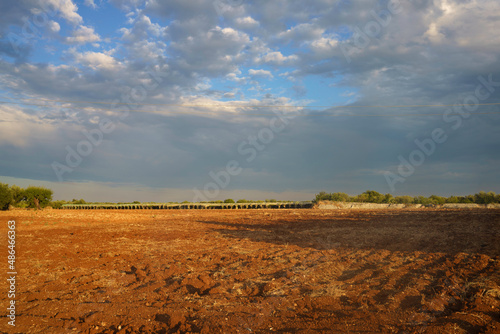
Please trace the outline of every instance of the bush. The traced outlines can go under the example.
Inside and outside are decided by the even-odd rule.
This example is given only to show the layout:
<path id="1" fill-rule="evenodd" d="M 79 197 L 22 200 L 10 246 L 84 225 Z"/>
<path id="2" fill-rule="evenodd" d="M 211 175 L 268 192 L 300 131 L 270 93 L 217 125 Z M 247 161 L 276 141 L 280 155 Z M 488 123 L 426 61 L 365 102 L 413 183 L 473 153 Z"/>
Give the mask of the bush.
<path id="1" fill-rule="evenodd" d="M 251 202 L 245 199 L 240 199 L 236 202 L 239 203 L 248 203 Z"/>
<path id="2" fill-rule="evenodd" d="M 334 193 L 330 194 L 330 200 L 333 201 L 345 202 L 350 201 L 350 196 L 344 193 L 338 192 L 336 193 Z"/>
<path id="3" fill-rule="evenodd" d="M 481 191 L 481 192 L 474 195 L 474 199 L 475 203 L 482 204 L 486 204 L 495 203 L 496 201 L 496 195 L 494 192 L 490 192 L 486 193 L 483 191 Z"/>
<path id="4" fill-rule="evenodd" d="M 462 196 L 458 197 L 458 203 L 465 203 L 467 204 L 474 203 L 474 197 L 473 195 L 469 195 L 467 196 Z"/>
<path id="5" fill-rule="evenodd" d="M 59 201 L 54 201 L 50 202 L 49 206 L 50 206 L 55 209 L 61 209 L 62 207 L 62 205 L 66 204 L 66 201 L 62 200 L 57 200 Z"/>
<path id="6" fill-rule="evenodd" d="M 329 194 L 324 191 L 320 191 L 322 192 L 318 193 L 313 201 L 314 202 L 316 202 L 330 200 L 330 194 Z"/>
<path id="7" fill-rule="evenodd" d="M 394 197 L 390 194 L 385 194 L 383 198 L 382 203 L 394 203 L 395 201 Z"/>
<path id="8" fill-rule="evenodd" d="M 72 204 L 86 204 L 86 201 L 82 199 L 78 200 L 77 199 L 73 199 L 72 202 Z"/>
<path id="9" fill-rule="evenodd" d="M 226 199 L 225 198 L 224 203 L 234 203 L 236 202 L 232 199 Z"/>
<path id="10" fill-rule="evenodd" d="M 446 198 L 444 197 L 439 196 L 435 195 L 432 195 L 428 198 L 430 199 L 432 204 L 438 205 L 442 205 L 442 204 L 446 203 Z"/>
<path id="11" fill-rule="evenodd" d="M 447 198 L 435 195 L 431 195 L 430 197 L 420 196 L 413 197 L 409 196 L 400 196 L 394 197 L 390 194 L 383 195 L 373 190 L 368 190 L 359 195 L 351 197 L 344 193 L 326 193 L 324 190 L 317 194 L 313 202 L 323 201 L 356 202 L 379 203 L 412 204 L 421 204 L 425 206 L 434 205 L 441 205 L 447 203 L 474 203 L 481 204 L 500 203 L 500 194 L 496 194 L 491 191 L 487 193 L 482 191 L 474 195 L 462 196 L 451 196 Z"/>
<path id="12" fill-rule="evenodd" d="M 46 207 L 52 200 L 53 191 L 44 187 L 40 187 L 30 186 L 23 191 L 24 195 L 23 197 L 27 204 L 31 208 L 37 208 L 35 199 L 39 201 L 39 206 L 42 208 Z"/>
<path id="13" fill-rule="evenodd" d="M 12 196 L 12 202 L 11 204 L 15 207 L 21 207 L 25 206 L 23 202 L 24 196 L 24 190 L 20 187 L 16 185 L 12 185 L 10 188 Z"/>
<path id="14" fill-rule="evenodd" d="M 378 192 L 373 190 L 366 190 L 362 195 L 366 198 L 366 202 L 373 203 L 382 203 L 385 197 L 385 196 Z"/>
<path id="15" fill-rule="evenodd" d="M 394 198 L 394 203 L 399 204 L 411 204 L 413 201 L 413 197 L 409 196 L 398 196 Z"/>
<path id="16" fill-rule="evenodd" d="M 8 210 L 9 206 L 12 202 L 12 195 L 11 190 L 7 184 L 0 183 L 0 210 Z"/>

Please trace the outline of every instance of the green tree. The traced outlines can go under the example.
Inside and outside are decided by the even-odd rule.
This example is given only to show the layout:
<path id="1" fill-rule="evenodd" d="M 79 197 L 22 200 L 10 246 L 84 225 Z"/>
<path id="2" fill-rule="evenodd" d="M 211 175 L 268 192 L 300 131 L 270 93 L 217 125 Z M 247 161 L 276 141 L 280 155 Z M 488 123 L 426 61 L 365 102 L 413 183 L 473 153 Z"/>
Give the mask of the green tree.
<path id="1" fill-rule="evenodd" d="M 50 206 L 55 209 L 61 209 L 62 207 L 62 205 L 66 204 L 66 201 L 62 200 L 57 200 L 59 201 L 54 201 L 50 202 L 49 206 Z"/>
<path id="2" fill-rule="evenodd" d="M 473 195 L 469 195 L 467 196 L 462 196 L 458 197 L 458 202 L 461 203 L 465 203 L 469 204 L 470 203 L 474 203 L 474 197 Z"/>
<path id="3" fill-rule="evenodd" d="M 40 207 L 43 208 L 47 206 L 52 200 L 53 191 L 49 189 L 42 187 L 30 186 L 24 190 L 24 194 L 23 198 L 27 203 L 28 207 L 33 208 L 37 208 L 37 200 Z"/>
<path id="4" fill-rule="evenodd" d="M 414 198 L 410 196 L 404 195 L 406 196 L 398 196 L 394 198 L 394 203 L 399 204 L 409 204 L 413 203 Z"/>
<path id="5" fill-rule="evenodd" d="M 439 205 L 441 205 L 445 203 L 446 203 L 447 198 L 435 195 L 431 195 L 429 198 L 432 204 Z"/>
<path id="6" fill-rule="evenodd" d="M 12 185 L 10 188 L 12 196 L 12 205 L 16 207 L 20 206 L 21 202 L 23 201 L 24 195 L 24 189 L 16 185 Z"/>
<path id="7" fill-rule="evenodd" d="M 339 192 L 335 192 L 337 193 L 331 193 L 330 196 L 330 200 L 340 202 L 347 202 L 350 200 L 350 196 L 345 193 Z"/>
<path id="8" fill-rule="evenodd" d="M 72 204 L 86 204 L 86 201 L 82 199 L 76 200 L 78 199 L 73 199 L 72 202 Z"/>
<path id="9" fill-rule="evenodd" d="M 224 203 L 234 203 L 236 202 L 232 199 L 226 199 L 225 198 Z"/>
<path id="10" fill-rule="evenodd" d="M 375 191 L 371 190 L 368 190 L 363 193 L 355 197 L 355 201 L 360 202 L 379 203 L 383 202 L 385 196 Z"/>
<path id="11" fill-rule="evenodd" d="M 387 195 L 386 193 L 382 201 L 384 203 L 394 203 L 394 199 L 395 200 L 393 196 L 392 195 L 388 193 Z"/>
<path id="12" fill-rule="evenodd" d="M 474 195 L 474 202 L 478 204 L 487 204 L 494 203 L 496 200 L 496 194 L 493 192 L 489 192 L 487 193 L 483 191 L 480 192 Z"/>
<path id="13" fill-rule="evenodd" d="M 7 184 L 0 183 L 0 210 L 8 210 L 10 205 L 12 201 L 12 195 L 11 190 Z"/>
<path id="14" fill-rule="evenodd" d="M 321 191 L 321 192 L 317 194 L 314 200 L 314 202 L 316 202 L 330 200 L 331 198 L 330 194 L 326 193 L 325 191 Z"/>

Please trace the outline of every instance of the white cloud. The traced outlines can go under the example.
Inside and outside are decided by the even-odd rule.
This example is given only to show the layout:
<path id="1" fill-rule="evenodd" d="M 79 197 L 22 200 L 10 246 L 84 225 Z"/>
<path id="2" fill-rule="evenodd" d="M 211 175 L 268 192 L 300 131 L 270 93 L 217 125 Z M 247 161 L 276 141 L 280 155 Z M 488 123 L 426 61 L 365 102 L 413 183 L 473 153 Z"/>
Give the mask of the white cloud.
<path id="1" fill-rule="evenodd" d="M 256 27 L 259 26 L 259 22 L 254 19 L 250 16 L 246 16 L 246 17 L 236 19 L 235 22 L 238 27 L 242 29 L 251 29 Z"/>
<path id="2" fill-rule="evenodd" d="M 117 61 L 114 57 L 104 53 L 88 51 L 84 53 L 75 53 L 75 58 L 77 62 L 94 69 L 115 70 L 121 67 L 121 63 Z"/>
<path id="3" fill-rule="evenodd" d="M 338 47 L 338 40 L 333 38 L 328 38 L 322 37 L 312 42 L 311 45 L 312 49 L 313 49 L 320 52 L 329 51 L 334 48 Z"/>
<path id="4" fill-rule="evenodd" d="M 122 39 L 128 42 L 132 42 L 143 41 L 149 39 L 150 35 L 156 38 L 163 38 L 166 32 L 167 28 L 160 25 L 156 23 L 152 23 L 151 19 L 147 16 L 142 14 L 135 18 L 131 17 L 129 18 L 130 24 L 133 24 L 132 28 L 126 28 L 124 27 L 119 30 L 122 34 Z"/>
<path id="5" fill-rule="evenodd" d="M 48 25 L 48 29 L 52 32 L 56 33 L 60 31 L 60 26 L 58 22 L 53 21 L 49 21 Z"/>
<path id="6" fill-rule="evenodd" d="M 324 31 L 324 29 L 313 23 L 303 23 L 295 26 L 289 29 L 278 34 L 278 38 L 282 40 L 286 43 L 291 42 L 299 44 L 304 41 L 314 40 L 320 37 Z"/>
<path id="7" fill-rule="evenodd" d="M 196 73 L 202 76 L 212 77 L 215 76 L 224 76 L 237 70 L 239 65 L 244 62 L 247 56 L 247 48 L 251 43 L 251 39 L 247 34 L 232 28 L 222 28 L 217 26 L 207 31 L 195 21 L 175 21 L 169 27 L 169 37 L 176 36 L 176 39 L 170 43 L 168 52 L 172 58 L 172 64 L 184 73 Z"/>
<path id="8" fill-rule="evenodd" d="M 443 44 L 449 44 L 458 45 L 462 47 L 483 47 L 487 45 L 500 45 L 500 34 L 493 36 L 487 32 L 496 30 L 498 27 L 498 13 L 500 10 L 500 3 L 495 0 L 474 0 L 463 2 L 457 2 L 449 0 L 437 0 L 435 10 L 429 12 L 424 21 L 428 27 L 423 37 L 435 45 Z"/>
<path id="9" fill-rule="evenodd" d="M 248 71 L 249 75 L 253 76 L 257 76 L 273 78 L 273 76 L 271 72 L 267 70 L 257 69 L 259 70 L 251 69 Z"/>
<path id="10" fill-rule="evenodd" d="M 258 62 L 267 63 L 275 65 L 282 65 L 286 63 L 292 62 L 297 60 L 298 58 L 296 55 L 284 56 L 281 52 L 277 51 L 273 52 L 270 52 L 266 54 L 256 61 Z"/>
<path id="11" fill-rule="evenodd" d="M 79 24 L 83 21 L 82 17 L 78 14 L 78 7 L 70 0 L 47 0 L 49 4 L 54 8 L 60 12 L 61 16 L 69 22 L 73 24 Z"/>
<path id="12" fill-rule="evenodd" d="M 73 31 L 73 32 L 71 37 L 66 37 L 65 41 L 69 44 L 82 44 L 100 41 L 100 37 L 99 35 L 95 33 L 94 28 L 85 26 L 79 26 L 77 30 Z"/>
<path id="13" fill-rule="evenodd" d="M 237 70 L 237 71 L 227 74 L 226 77 L 228 80 L 243 84 L 248 80 L 248 77 L 242 77 L 238 76 L 241 75 L 241 71 Z"/>

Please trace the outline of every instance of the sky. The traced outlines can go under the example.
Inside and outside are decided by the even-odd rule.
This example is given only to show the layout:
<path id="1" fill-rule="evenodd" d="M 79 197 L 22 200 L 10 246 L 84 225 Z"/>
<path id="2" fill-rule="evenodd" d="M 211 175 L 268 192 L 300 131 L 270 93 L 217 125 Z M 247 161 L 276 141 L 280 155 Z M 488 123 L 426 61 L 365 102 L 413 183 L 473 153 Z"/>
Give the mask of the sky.
<path id="1" fill-rule="evenodd" d="M 395 195 L 464 195 L 484 191 L 500 192 L 500 34 L 500 3 L 496 0 L 410 0 L 406 1 L 330 0 L 174 0 L 170 1 L 148 0 L 24 0 L 0 2 L 0 182 L 22 186 L 37 185 L 54 189 L 54 199 L 82 198 L 88 201 L 205 201 L 229 198 L 246 199 L 312 200 L 319 191 L 359 194 L 368 189 Z"/>

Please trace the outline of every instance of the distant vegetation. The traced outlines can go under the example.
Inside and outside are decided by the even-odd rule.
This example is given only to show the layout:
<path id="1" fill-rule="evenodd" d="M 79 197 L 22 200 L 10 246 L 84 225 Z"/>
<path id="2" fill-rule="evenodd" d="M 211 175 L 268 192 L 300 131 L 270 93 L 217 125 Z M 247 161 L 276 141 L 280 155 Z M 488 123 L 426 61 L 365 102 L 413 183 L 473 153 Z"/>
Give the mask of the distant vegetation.
<path id="1" fill-rule="evenodd" d="M 428 197 L 420 196 L 397 196 L 395 197 L 390 194 L 382 194 L 372 190 L 368 190 L 359 195 L 351 196 L 347 194 L 339 192 L 335 193 L 327 193 L 323 191 L 316 195 L 314 202 L 322 201 L 323 200 L 345 202 L 387 203 L 402 204 L 440 205 L 447 203 L 472 203 L 481 204 L 500 203 L 500 194 L 496 194 L 492 192 L 487 193 L 483 191 L 473 195 L 444 197 L 433 195 Z"/>
<path id="2" fill-rule="evenodd" d="M 44 208 L 52 203 L 52 199 L 53 191 L 48 188 L 31 186 L 23 189 L 15 185 L 10 187 L 6 184 L 0 183 L 0 210 L 8 210 L 10 206 L 20 208 Z"/>
<path id="3" fill-rule="evenodd" d="M 382 194 L 372 190 L 368 190 L 361 194 L 353 196 L 341 192 L 329 193 L 323 191 L 317 194 L 313 202 L 324 201 L 353 202 L 378 203 L 409 204 L 436 205 L 441 205 L 447 203 L 472 203 L 481 204 L 500 203 L 500 195 L 493 192 L 487 192 L 482 191 L 473 195 L 444 197 L 433 195 L 428 197 L 420 196 L 394 196 L 390 194 Z M 69 201 L 62 200 L 52 201 L 53 190 L 42 187 L 31 186 L 25 189 L 19 187 L 15 185 L 10 186 L 7 184 L 0 183 L 0 210 L 7 210 L 11 207 L 18 208 L 44 208 L 49 206 L 55 209 L 60 209 L 65 204 L 129 204 L 131 203 L 87 202 L 82 199 L 73 199 Z M 205 202 L 200 202 L 205 204 L 259 203 L 294 202 L 292 201 L 277 201 L 276 199 L 256 200 L 252 200 L 240 199 L 236 201 L 232 199 L 225 199 L 224 201 L 220 200 Z M 152 202 L 142 202 L 143 204 L 155 204 Z M 169 202 L 169 204 L 179 204 L 179 202 Z M 134 201 L 133 204 L 141 204 L 139 201 Z M 188 200 L 181 203 L 191 203 Z"/>

